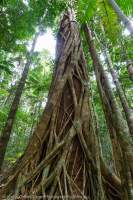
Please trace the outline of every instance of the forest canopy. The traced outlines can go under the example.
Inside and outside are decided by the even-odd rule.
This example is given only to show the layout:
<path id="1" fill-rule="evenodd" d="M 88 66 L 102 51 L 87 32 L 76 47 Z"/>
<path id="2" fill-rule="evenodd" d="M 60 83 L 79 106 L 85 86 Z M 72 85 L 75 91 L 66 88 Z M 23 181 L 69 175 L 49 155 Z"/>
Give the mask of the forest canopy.
<path id="1" fill-rule="evenodd" d="M 4 199 L 67 199 L 116 200 L 133 200 L 133 0 L 69 0 L 65 1 L 61 0 L 1 0 L 0 5 L 0 123 L 0 196 Z"/>

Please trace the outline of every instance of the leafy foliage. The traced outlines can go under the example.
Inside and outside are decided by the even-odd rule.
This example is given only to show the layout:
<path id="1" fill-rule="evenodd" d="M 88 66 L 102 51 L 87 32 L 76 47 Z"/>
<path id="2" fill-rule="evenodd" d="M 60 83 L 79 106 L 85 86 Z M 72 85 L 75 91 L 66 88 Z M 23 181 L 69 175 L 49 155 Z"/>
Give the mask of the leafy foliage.
<path id="1" fill-rule="evenodd" d="M 97 0 L 92 0 L 94 1 L 88 0 L 78 0 L 76 3 L 75 8 L 76 6 L 77 17 L 80 22 L 83 23 L 90 20 L 94 14 L 96 10 Z"/>
<path id="2" fill-rule="evenodd" d="M 133 14 L 133 0 L 116 0 L 116 1 L 120 7 L 126 15 L 131 17 Z"/>

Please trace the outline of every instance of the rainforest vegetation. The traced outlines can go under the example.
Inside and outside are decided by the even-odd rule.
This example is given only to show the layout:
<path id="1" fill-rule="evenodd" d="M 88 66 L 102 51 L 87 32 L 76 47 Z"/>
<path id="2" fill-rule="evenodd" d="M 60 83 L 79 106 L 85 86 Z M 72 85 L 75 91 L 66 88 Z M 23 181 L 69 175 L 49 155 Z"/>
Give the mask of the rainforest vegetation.
<path id="1" fill-rule="evenodd" d="M 133 200 L 133 0 L 1 0 L 0 3 L 0 199 L 14 200 L 19 199 L 33 200 L 37 199 L 88 200 Z"/>

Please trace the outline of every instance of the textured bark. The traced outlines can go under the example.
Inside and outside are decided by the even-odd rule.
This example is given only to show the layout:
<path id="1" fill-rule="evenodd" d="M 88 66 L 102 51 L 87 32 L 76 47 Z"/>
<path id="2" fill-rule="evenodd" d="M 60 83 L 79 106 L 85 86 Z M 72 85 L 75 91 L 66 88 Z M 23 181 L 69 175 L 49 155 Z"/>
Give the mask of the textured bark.
<path id="1" fill-rule="evenodd" d="M 121 21 L 122 21 L 125 26 L 129 31 L 133 37 L 133 26 L 130 21 L 123 12 L 118 5 L 115 0 L 108 0 L 108 1 L 118 16 Z"/>
<path id="2" fill-rule="evenodd" d="M 117 140 L 120 146 L 120 150 L 122 154 L 121 168 L 122 168 L 121 176 L 121 180 L 123 185 L 122 189 L 121 194 L 122 199 L 132 199 L 132 187 L 133 181 L 132 177 L 133 171 L 133 151 L 132 153 L 133 147 L 132 140 L 129 134 L 128 128 L 123 118 L 116 101 L 109 83 L 108 78 L 99 60 L 94 44 L 90 29 L 89 29 L 86 24 L 84 28 L 89 48 L 89 49 L 91 56 L 93 60 L 94 68 L 96 76 L 99 91 L 104 110 L 106 116 L 110 117 L 110 123 L 116 132 Z"/>
<path id="3" fill-rule="evenodd" d="M 113 67 L 113 66 L 109 53 L 108 54 L 107 50 L 105 50 L 104 53 L 106 60 L 108 66 L 110 71 L 115 85 L 117 90 L 117 92 L 119 96 L 123 109 L 124 110 L 128 125 L 131 135 L 132 139 L 133 137 L 133 111 L 130 107 L 128 103 L 127 99 L 125 95 L 122 87 L 120 82 L 118 78 L 118 76 L 116 72 Z"/>
<path id="4" fill-rule="evenodd" d="M 28 73 L 31 62 L 31 57 L 33 53 L 37 38 L 39 33 L 37 33 L 34 39 L 31 50 L 28 55 L 27 57 L 27 61 L 24 68 L 22 75 L 16 90 L 15 95 L 15 96 L 11 105 L 11 106 L 4 129 L 0 137 L 0 170 L 1 170 L 4 160 L 4 158 L 6 151 L 7 146 L 11 135 L 12 129 L 14 122 L 16 114 L 20 101 L 21 96 L 24 88 Z"/>
<path id="5" fill-rule="evenodd" d="M 11 193 L 23 200 L 23 195 L 30 195 L 30 199 L 40 198 L 38 196 L 46 195 L 56 199 L 56 196 L 60 196 L 60 199 L 90 199 L 94 200 L 115 199 L 120 200 L 120 181 L 113 175 L 111 176 L 109 171 L 104 164 L 100 166 L 100 155 L 92 111 L 90 106 L 92 106 L 88 90 L 88 85 L 89 81 L 87 75 L 87 69 L 80 38 L 77 24 L 72 11 L 68 11 L 64 16 L 61 22 L 59 33 L 57 39 L 57 45 L 56 64 L 46 107 L 37 128 L 34 132 L 32 137 L 24 154 L 3 179 L 0 193 L 3 197 Z M 48 199 L 45 196 L 44 199 Z"/>

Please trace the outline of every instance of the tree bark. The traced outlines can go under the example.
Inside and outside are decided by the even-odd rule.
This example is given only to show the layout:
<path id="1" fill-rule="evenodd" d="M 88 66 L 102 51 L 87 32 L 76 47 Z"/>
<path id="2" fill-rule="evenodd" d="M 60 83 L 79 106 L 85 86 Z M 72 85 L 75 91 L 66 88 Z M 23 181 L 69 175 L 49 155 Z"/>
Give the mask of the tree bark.
<path id="1" fill-rule="evenodd" d="M 119 18 L 123 23 L 127 29 L 128 29 L 132 36 L 133 36 L 133 26 L 130 21 L 123 12 L 118 5 L 115 0 L 108 0 L 109 3 L 112 7 L 118 16 Z"/>
<path id="2" fill-rule="evenodd" d="M 61 22 L 60 29 L 57 38 L 56 65 L 54 70 L 52 83 L 48 97 L 48 101 L 45 109 L 37 128 L 36 128 L 24 154 L 15 165 L 3 180 L 1 190 L 1 196 L 5 196 L 10 193 L 15 194 L 19 199 L 24 195 L 29 196 L 30 194 L 30 199 L 38 198 L 38 196 L 45 196 L 46 200 L 49 196 L 53 199 L 58 196 L 61 199 L 90 199 L 97 200 L 112 199 L 120 200 L 119 187 L 119 180 L 114 176 L 110 177 L 108 171 L 104 165 L 102 164 L 103 176 L 101 172 L 100 156 L 93 118 L 93 114 L 91 108 L 91 96 L 89 95 L 88 88 L 89 80 L 88 80 L 86 63 L 83 52 L 77 24 L 74 18 L 74 13 L 70 10 L 64 16 Z M 12 174 L 12 178 L 10 179 L 10 174 Z M 117 188 L 115 185 L 117 181 Z"/>
<path id="3" fill-rule="evenodd" d="M 1 170 L 4 160 L 4 155 L 5 157 L 6 150 L 11 134 L 15 118 L 17 112 L 21 97 L 25 84 L 28 74 L 29 68 L 31 64 L 31 58 L 34 51 L 35 46 L 39 33 L 40 32 L 36 33 L 31 49 L 27 56 L 27 61 L 24 68 L 22 75 L 16 90 L 15 95 L 15 96 L 11 105 L 11 106 L 7 119 L 4 129 L 0 137 L 0 170 Z"/>
<path id="4" fill-rule="evenodd" d="M 122 199 L 132 199 L 132 187 L 133 181 L 132 177 L 133 173 L 133 151 L 132 153 L 133 147 L 132 140 L 129 135 L 128 128 L 121 114 L 118 106 L 109 83 L 108 78 L 99 60 L 94 44 L 90 29 L 86 24 L 84 28 L 85 33 L 89 48 L 90 53 L 93 61 L 98 87 L 102 103 L 104 108 L 105 116 L 108 114 L 110 121 L 110 122 L 115 130 L 122 154 L 122 158 L 121 167 L 122 168 L 121 177 L 123 186 L 122 193 Z"/>
<path id="5" fill-rule="evenodd" d="M 109 54 L 106 49 L 105 51 L 104 49 L 104 53 L 106 60 L 107 64 L 111 73 L 113 80 L 117 90 L 117 92 L 119 96 L 123 109 L 124 110 L 128 125 L 131 135 L 132 139 L 133 137 L 133 111 L 129 106 L 128 102 L 123 90 L 118 78 L 117 72 L 114 70 L 113 65 Z"/>

